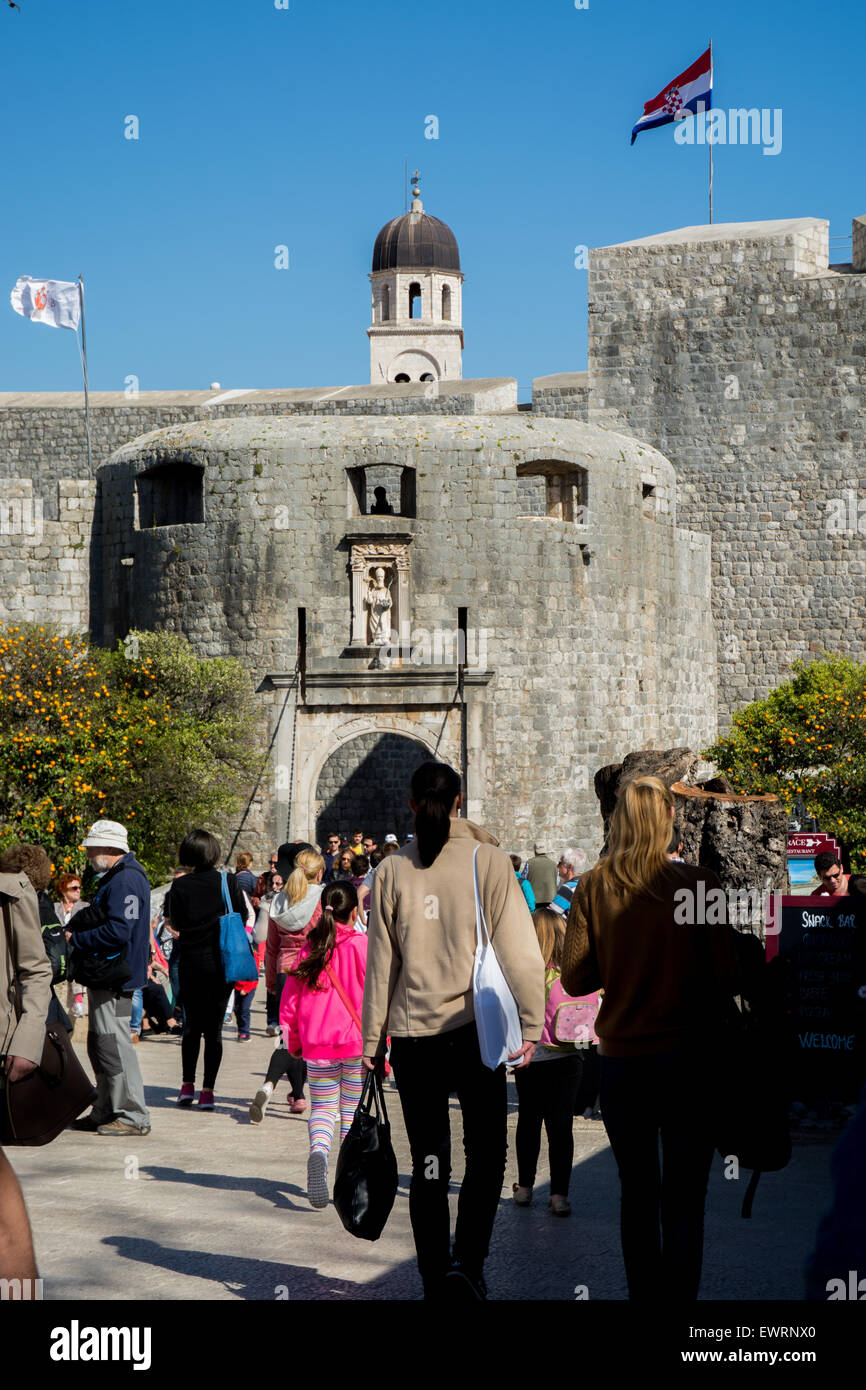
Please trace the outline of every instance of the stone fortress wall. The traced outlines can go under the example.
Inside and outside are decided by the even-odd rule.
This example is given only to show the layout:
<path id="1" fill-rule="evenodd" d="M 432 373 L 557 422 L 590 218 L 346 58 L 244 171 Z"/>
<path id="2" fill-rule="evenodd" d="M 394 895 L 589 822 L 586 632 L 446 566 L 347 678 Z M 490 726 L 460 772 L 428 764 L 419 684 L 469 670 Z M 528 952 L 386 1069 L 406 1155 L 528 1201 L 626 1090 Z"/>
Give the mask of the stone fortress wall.
<path id="1" fill-rule="evenodd" d="M 669 739 L 705 744 L 715 731 L 714 641 L 709 614 L 709 547 L 706 539 L 677 529 L 672 468 L 657 452 L 581 422 L 539 421 L 517 411 L 500 415 L 332 420 L 259 416 L 170 427 L 123 447 L 100 468 L 104 513 L 113 519 L 102 540 L 104 640 L 112 641 L 139 625 L 181 631 L 206 655 L 236 654 L 264 685 L 274 724 L 299 650 L 299 610 L 303 610 L 305 687 L 299 709 L 276 731 L 276 763 L 294 767 L 281 803 L 298 835 L 316 835 L 320 813 L 335 791 L 324 764 L 348 742 L 375 728 L 419 741 L 465 768 L 469 813 L 511 843 L 528 849 L 534 837 L 597 839 L 593 773 L 619 749 Z M 358 639 L 351 573 L 355 548 L 405 555 L 406 587 L 396 594 L 398 626 L 408 625 L 409 645 L 378 670 L 366 638 Z M 203 468 L 202 521 L 141 527 L 141 479 L 162 463 Z M 397 466 L 414 474 L 408 515 L 362 512 L 352 478 Z M 587 501 L 581 519 L 523 513 L 519 474 L 526 470 L 562 508 L 563 478 Z M 464 699 L 459 699 L 456 635 L 462 609 L 467 633 Z M 669 659 L 685 636 L 691 654 L 688 663 Z"/>
<path id="2" fill-rule="evenodd" d="M 853 265 L 828 267 L 826 222 L 803 220 L 686 229 L 591 253 L 589 371 L 536 379 L 531 407 L 519 406 L 512 379 L 271 391 L 93 393 L 91 411 L 97 481 L 88 480 L 80 393 L 0 394 L 0 620 L 46 617 L 110 643 L 136 623 L 184 630 L 203 653 L 235 653 L 249 662 L 293 782 L 266 800 L 255 830 L 264 848 L 290 813 L 294 831 L 310 834 L 339 780 L 327 760 L 339 756 L 348 776 L 372 734 L 414 739 L 431 754 L 470 762 L 470 811 L 496 824 L 517 849 L 531 832 L 592 842 L 598 828 L 591 781 L 595 768 L 639 746 L 705 745 L 733 709 L 776 685 L 796 658 L 833 648 L 863 659 L 865 482 L 862 478 L 866 222 L 855 221 Z M 413 623 L 450 631 L 463 607 L 470 627 L 489 629 L 486 673 L 467 670 L 467 715 L 454 700 L 457 667 L 370 670 L 372 652 L 352 647 L 347 568 L 353 537 L 380 537 L 390 529 L 411 552 Z M 163 456 L 204 466 L 206 522 L 142 531 L 136 518 L 133 476 Z M 417 489 L 414 517 L 362 515 L 350 479 L 363 471 L 371 487 L 412 459 Z M 527 465 L 545 461 L 585 470 L 589 488 L 570 514 L 558 481 Z M 297 658 L 299 609 L 306 616 L 308 669 L 302 699 L 290 682 Z M 828 502 L 843 498 L 854 526 L 830 533 Z M 574 817 L 560 809 L 582 779 Z"/>
<path id="3" fill-rule="evenodd" d="M 854 221 L 854 263 L 829 267 L 827 221 L 805 218 L 787 221 L 688 228 L 591 252 L 589 276 L 589 420 L 643 439 L 665 453 L 677 470 L 679 515 L 684 524 L 711 535 L 713 555 L 713 610 L 718 642 L 720 712 L 726 725 L 734 708 L 763 695 L 783 680 L 795 659 L 812 660 L 824 649 L 866 659 L 866 568 L 863 543 L 866 536 L 866 221 Z M 831 499 L 837 499 L 855 526 L 831 531 Z"/>

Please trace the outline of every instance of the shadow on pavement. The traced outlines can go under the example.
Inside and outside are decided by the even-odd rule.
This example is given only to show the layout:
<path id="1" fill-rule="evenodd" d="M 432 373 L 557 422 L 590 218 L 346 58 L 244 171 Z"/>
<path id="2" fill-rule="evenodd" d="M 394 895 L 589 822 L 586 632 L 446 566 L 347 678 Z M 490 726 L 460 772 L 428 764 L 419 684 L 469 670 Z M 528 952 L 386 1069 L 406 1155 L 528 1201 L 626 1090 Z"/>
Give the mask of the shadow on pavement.
<path id="1" fill-rule="evenodd" d="M 190 1184 L 196 1188 L 240 1191 L 253 1194 L 271 1202 L 275 1207 L 296 1211 L 312 1212 L 305 1189 L 286 1181 L 277 1181 L 256 1177 L 233 1176 L 225 1174 L 194 1172 L 190 1170 L 141 1164 L 140 1171 L 159 1181 Z M 287 1192 L 302 1199 L 300 1203 L 294 1203 L 285 1196 Z"/>
<path id="2" fill-rule="evenodd" d="M 277 1301 L 308 1300 L 400 1300 L 420 1298 L 420 1286 L 414 1261 L 408 1261 L 363 1283 L 323 1275 L 312 1267 L 239 1256 L 232 1256 L 194 1249 L 179 1249 L 163 1246 L 153 1241 L 117 1235 L 104 1238 L 103 1244 L 113 1247 L 121 1257 L 178 1274 L 192 1275 L 213 1282 L 247 1300 Z"/>

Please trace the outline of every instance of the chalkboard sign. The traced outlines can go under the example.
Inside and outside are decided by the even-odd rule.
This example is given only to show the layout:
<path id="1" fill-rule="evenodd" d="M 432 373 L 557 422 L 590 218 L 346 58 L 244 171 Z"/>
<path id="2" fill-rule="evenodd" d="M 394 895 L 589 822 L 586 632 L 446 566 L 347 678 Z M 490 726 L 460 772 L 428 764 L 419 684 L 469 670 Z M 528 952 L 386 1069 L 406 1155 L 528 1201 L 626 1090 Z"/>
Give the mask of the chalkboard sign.
<path id="1" fill-rule="evenodd" d="M 767 956 L 783 997 L 791 1067 L 792 1098 L 855 1101 L 864 1079 L 864 1016 L 866 1012 L 866 896 L 782 896 L 781 901 L 781 925 L 775 916 L 767 936 Z"/>

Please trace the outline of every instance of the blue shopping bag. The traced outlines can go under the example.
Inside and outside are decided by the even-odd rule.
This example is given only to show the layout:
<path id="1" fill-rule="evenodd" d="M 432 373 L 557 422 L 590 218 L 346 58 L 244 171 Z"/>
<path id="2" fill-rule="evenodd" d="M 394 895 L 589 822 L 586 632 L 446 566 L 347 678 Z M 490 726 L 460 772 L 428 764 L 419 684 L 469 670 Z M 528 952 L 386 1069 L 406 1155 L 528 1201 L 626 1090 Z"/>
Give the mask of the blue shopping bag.
<path id="1" fill-rule="evenodd" d="M 228 892 L 226 874 L 221 874 L 222 899 L 225 912 L 219 919 L 220 933 L 220 951 L 226 979 L 230 983 L 258 978 L 258 969 L 250 941 L 241 915 L 233 909 Z"/>

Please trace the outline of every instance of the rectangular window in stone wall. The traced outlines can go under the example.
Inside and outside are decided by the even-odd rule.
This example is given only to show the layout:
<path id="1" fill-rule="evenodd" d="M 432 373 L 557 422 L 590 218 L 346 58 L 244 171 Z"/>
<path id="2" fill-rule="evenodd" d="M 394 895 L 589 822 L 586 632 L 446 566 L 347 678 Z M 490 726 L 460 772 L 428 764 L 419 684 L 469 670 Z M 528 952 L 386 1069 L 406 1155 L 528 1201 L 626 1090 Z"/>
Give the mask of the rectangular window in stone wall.
<path id="1" fill-rule="evenodd" d="M 137 477 L 138 521 L 139 530 L 181 524 L 204 522 L 204 467 L 181 460 L 165 460 Z"/>
<path id="2" fill-rule="evenodd" d="M 552 460 L 544 460 L 518 464 L 518 503 L 521 515 L 538 516 L 584 525 L 587 518 L 587 471 L 574 465 Z"/>

